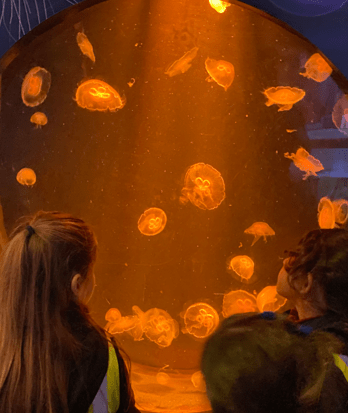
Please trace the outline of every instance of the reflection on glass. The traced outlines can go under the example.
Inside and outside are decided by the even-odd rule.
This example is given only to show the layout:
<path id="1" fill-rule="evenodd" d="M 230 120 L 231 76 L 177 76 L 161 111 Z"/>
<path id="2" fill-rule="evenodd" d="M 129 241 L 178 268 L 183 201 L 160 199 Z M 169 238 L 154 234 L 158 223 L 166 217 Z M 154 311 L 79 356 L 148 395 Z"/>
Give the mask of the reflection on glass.
<path id="1" fill-rule="evenodd" d="M 206 58 L 205 65 L 206 69 L 210 76 L 206 80 L 210 82 L 214 81 L 225 89 L 225 92 L 230 87 L 234 79 L 235 73 L 234 66 L 229 62 L 222 60 L 217 60 Z"/>
<path id="2" fill-rule="evenodd" d="M 261 238 L 259 237 L 263 237 L 264 241 L 267 242 L 267 236 L 274 236 L 275 232 L 267 223 L 263 222 L 255 222 L 248 228 L 244 231 L 244 233 L 254 235 L 254 239 L 251 245 L 252 246 Z"/>
<path id="3" fill-rule="evenodd" d="M 27 186 L 33 186 L 36 182 L 36 175 L 34 171 L 32 169 L 28 168 L 22 168 L 17 174 L 16 178 L 18 182 L 22 185 Z"/>
<path id="4" fill-rule="evenodd" d="M 140 232 L 144 235 L 151 236 L 159 234 L 164 229 L 167 222 L 167 218 L 165 213 L 162 209 L 156 208 L 149 208 L 141 215 L 138 221 L 138 228 Z"/>
<path id="5" fill-rule="evenodd" d="M 223 302 L 223 310 L 222 312 L 224 317 L 226 318 L 234 314 L 243 313 L 253 312 L 257 312 L 258 310 L 255 296 L 243 290 L 238 290 L 236 291 L 232 291 L 224 295 Z"/>
<path id="6" fill-rule="evenodd" d="M 43 126 L 47 124 L 48 120 L 47 121 L 47 117 L 44 113 L 40 112 L 36 112 L 31 116 L 30 121 L 36 125 L 36 128 L 41 128 L 41 126 Z"/>
<path id="7" fill-rule="evenodd" d="M 333 122 L 338 130 L 343 133 L 347 135 L 348 135 L 348 94 L 342 96 L 341 97 L 336 103 L 333 109 L 332 116 L 332 118 Z"/>
<path id="8" fill-rule="evenodd" d="M 245 255 L 240 255 L 232 258 L 229 263 L 228 269 L 231 270 L 231 269 L 243 280 L 249 280 L 252 276 L 254 272 L 254 264 L 253 260 L 249 257 Z"/>
<path id="9" fill-rule="evenodd" d="M 305 174 L 302 179 L 305 180 L 311 175 L 316 176 L 318 175 L 315 173 L 325 169 L 324 168 L 320 161 L 313 156 L 308 153 L 304 148 L 299 148 L 296 152 L 296 154 L 292 153 L 284 153 L 284 157 L 293 160 L 296 167 L 305 172 Z"/>
<path id="10" fill-rule="evenodd" d="M 324 198 L 321 198 L 318 204 L 318 219 L 319 227 L 322 229 L 331 229 L 335 227 L 335 211 L 334 206 L 330 199 L 326 197 L 322 197 Z"/>
<path id="11" fill-rule="evenodd" d="M 21 93 L 22 100 L 25 105 L 30 107 L 34 107 L 41 104 L 46 98 L 51 85 L 51 74 L 45 69 L 41 67 L 33 67 L 27 74 L 22 82 Z"/>
<path id="12" fill-rule="evenodd" d="M 189 306 L 183 316 L 185 325 L 185 329 L 182 329 L 183 333 L 187 333 L 192 335 L 197 338 L 203 338 L 209 336 L 217 327 L 219 323 L 219 316 L 217 312 L 211 305 L 201 302 Z"/>
<path id="13" fill-rule="evenodd" d="M 79 47 L 82 53 L 88 57 L 88 58 L 94 62 L 96 61 L 92 45 L 85 34 L 81 32 L 79 32 L 78 34 L 77 32 L 76 40 Z"/>
<path id="14" fill-rule="evenodd" d="M 275 312 L 281 308 L 286 302 L 286 298 L 282 297 L 278 294 L 276 290 L 276 286 L 267 286 L 258 294 L 257 299 L 257 306 L 260 312 L 269 311 Z"/>
<path id="15" fill-rule="evenodd" d="M 225 186 L 224 181 L 220 173 L 210 165 L 202 163 L 198 163 L 191 166 L 186 173 L 184 181 L 184 187 L 181 192 L 182 192 L 181 202 L 185 203 L 189 200 L 194 205 L 201 209 L 207 209 L 209 210 L 217 208 L 225 198 Z"/>
<path id="16" fill-rule="evenodd" d="M 332 68 L 330 66 L 319 53 L 314 53 L 308 60 L 305 65 L 305 69 L 306 69 L 305 73 L 300 73 L 302 76 L 310 78 L 318 82 L 322 82 L 326 80 L 330 76 L 332 72 Z"/>
<path id="17" fill-rule="evenodd" d="M 75 100 L 80 107 L 87 109 L 91 111 L 115 111 L 124 107 L 126 101 L 124 97 L 122 99 L 117 91 L 105 82 L 97 79 L 91 79 L 80 84 L 76 92 L 76 96 Z"/>
<path id="18" fill-rule="evenodd" d="M 181 58 L 177 60 L 166 70 L 165 74 L 166 74 L 170 77 L 172 77 L 181 73 L 185 73 L 192 65 L 192 61 L 196 56 L 198 51 L 198 47 L 194 47 L 189 51 L 184 54 Z"/>
<path id="19" fill-rule="evenodd" d="M 291 109 L 294 104 L 303 99 L 306 94 L 304 90 L 293 87 L 287 86 L 279 86 L 277 87 L 271 87 L 264 91 L 264 93 L 268 99 L 265 106 L 270 106 L 274 104 L 278 105 L 279 108 L 278 111 L 286 111 Z"/>

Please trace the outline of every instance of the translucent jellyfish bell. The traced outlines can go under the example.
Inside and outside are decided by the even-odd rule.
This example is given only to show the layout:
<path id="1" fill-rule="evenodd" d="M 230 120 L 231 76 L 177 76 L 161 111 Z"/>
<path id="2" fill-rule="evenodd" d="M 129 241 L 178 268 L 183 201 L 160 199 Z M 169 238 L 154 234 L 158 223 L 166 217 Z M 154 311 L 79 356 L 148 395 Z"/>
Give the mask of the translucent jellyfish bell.
<path id="1" fill-rule="evenodd" d="M 332 118 L 333 122 L 338 130 L 343 133 L 347 135 L 348 135 L 348 94 L 342 96 L 341 97 L 336 103 L 333 109 L 332 116 Z"/>
<path id="2" fill-rule="evenodd" d="M 41 128 L 41 126 L 43 126 L 47 124 L 48 120 L 47 121 L 47 116 L 42 112 L 36 112 L 31 116 L 30 121 L 36 125 L 36 128 Z"/>
<path id="3" fill-rule="evenodd" d="M 80 84 L 77 90 L 75 99 L 78 105 L 83 108 L 87 109 L 91 111 L 108 111 L 108 110 L 112 112 L 123 108 L 126 102 L 125 98 L 120 96 L 118 92 L 107 83 L 97 79 L 91 79 Z"/>
<path id="4" fill-rule="evenodd" d="M 24 79 L 22 83 L 21 94 L 22 100 L 25 105 L 30 107 L 34 107 L 40 105 L 46 98 L 51 85 L 51 74 L 45 69 L 41 67 L 33 67 L 27 74 Z"/>
<path id="5" fill-rule="evenodd" d="M 314 53 L 308 60 L 305 65 L 305 69 L 306 69 L 305 73 L 301 73 L 299 74 L 305 77 L 310 78 L 317 82 L 322 82 L 326 80 L 330 76 L 332 72 L 332 68 L 330 66 L 319 53 Z"/>
<path id="6" fill-rule="evenodd" d="M 184 319 L 185 327 L 181 332 L 190 334 L 197 338 L 204 338 L 208 336 L 218 327 L 219 323 L 219 316 L 216 310 L 210 305 L 202 302 L 198 302 L 188 307 L 183 315 L 181 315 Z"/>
<path id="7" fill-rule="evenodd" d="M 158 208 L 149 208 L 141 215 L 138 221 L 138 228 L 140 232 L 144 235 L 149 236 L 153 236 L 158 234 L 163 231 L 166 225 L 167 221 L 167 217 L 165 213 L 162 209 Z"/>
<path id="8" fill-rule="evenodd" d="M 234 67 L 232 63 L 222 60 L 217 60 L 206 58 L 205 65 L 206 69 L 210 76 L 205 80 L 210 81 L 214 81 L 225 89 L 225 92 L 230 87 L 234 79 L 235 73 Z"/>
<path id="9" fill-rule="evenodd" d="M 263 222 L 255 222 L 248 228 L 244 231 L 244 233 L 254 235 L 254 239 L 251 245 L 252 246 L 261 238 L 259 237 L 263 237 L 264 241 L 267 242 L 267 236 L 274 236 L 275 232 L 267 223 Z"/>
<path id="10" fill-rule="evenodd" d="M 204 392 L 206 391 L 206 387 L 204 377 L 201 371 L 197 371 L 191 375 L 191 381 L 194 387 L 198 390 Z"/>
<path id="11" fill-rule="evenodd" d="M 166 74 L 170 77 L 183 73 L 185 73 L 192 65 L 192 61 L 196 56 L 198 51 L 198 47 L 194 47 L 183 55 L 180 59 L 176 60 L 166 71 L 165 74 Z"/>
<path id="12" fill-rule="evenodd" d="M 348 217 L 348 200 L 342 199 L 338 199 L 340 200 L 334 200 L 332 203 L 334 208 L 335 216 L 335 223 L 339 225 L 339 226 L 343 226 L 347 223 Z"/>
<path id="13" fill-rule="evenodd" d="M 316 176 L 318 175 L 315 173 L 325 169 L 324 168 L 320 161 L 313 156 L 308 153 L 304 148 L 299 148 L 296 152 L 296 154 L 292 153 L 284 153 L 284 157 L 293 160 L 296 167 L 305 172 L 305 174 L 302 179 L 305 180 L 311 175 Z"/>
<path id="14" fill-rule="evenodd" d="M 96 61 L 92 45 L 85 34 L 83 32 L 79 32 L 78 34 L 77 32 L 76 40 L 79 47 L 82 53 L 86 56 L 92 61 L 94 62 Z"/>
<path id="15" fill-rule="evenodd" d="M 234 314 L 243 313 L 254 312 L 258 312 L 257 304 L 255 296 L 243 290 L 238 290 L 236 291 L 232 291 L 224 295 L 223 302 L 223 310 L 222 312 L 224 317 L 226 318 Z"/>
<path id="16" fill-rule="evenodd" d="M 257 306 L 260 312 L 269 311 L 275 312 L 279 310 L 286 302 L 286 298 L 282 297 L 277 293 L 276 286 L 267 286 L 258 294 L 257 299 Z"/>
<path id="17" fill-rule="evenodd" d="M 33 186 L 36 182 L 36 175 L 34 171 L 32 169 L 28 168 L 22 168 L 17 174 L 16 178 L 18 182 L 22 185 L 27 186 Z"/>
<path id="18" fill-rule="evenodd" d="M 318 223 L 320 228 L 323 229 L 331 229 L 335 227 L 335 211 L 334 206 L 330 199 L 326 197 L 324 197 L 320 199 L 318 206 Z"/>
<path id="19" fill-rule="evenodd" d="M 228 266 L 227 268 L 229 272 L 233 272 L 238 275 L 239 279 L 242 281 L 246 282 L 250 280 L 254 273 L 254 262 L 249 256 L 243 255 L 239 255 L 233 257 L 228 260 Z"/>
<path id="20" fill-rule="evenodd" d="M 285 87 L 281 86 L 276 87 L 271 87 L 264 91 L 265 96 L 269 99 L 265 102 L 266 106 L 270 106 L 274 104 L 278 105 L 279 108 L 278 111 L 286 111 L 292 109 L 293 105 L 303 99 L 306 93 L 304 90 L 293 87 L 287 86 Z"/>
<path id="21" fill-rule="evenodd" d="M 170 376 L 166 373 L 162 372 L 158 372 L 156 375 L 156 379 L 157 383 L 163 385 L 167 385 L 170 380 Z"/>

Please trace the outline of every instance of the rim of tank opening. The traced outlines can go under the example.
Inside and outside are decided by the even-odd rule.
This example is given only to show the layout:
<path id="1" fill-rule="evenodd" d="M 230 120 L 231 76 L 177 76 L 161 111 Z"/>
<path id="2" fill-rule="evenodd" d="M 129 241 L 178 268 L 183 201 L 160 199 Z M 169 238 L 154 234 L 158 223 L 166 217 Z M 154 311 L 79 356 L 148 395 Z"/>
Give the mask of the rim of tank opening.
<path id="1" fill-rule="evenodd" d="M 59 24 L 64 22 L 70 20 L 72 24 L 76 23 L 79 18 L 79 13 L 100 3 L 113 1 L 115 0 L 85 0 L 79 3 L 61 11 L 47 19 L 34 28 L 15 43 L 0 59 L 0 83 L 2 73 L 8 68 L 26 47 L 39 38 L 43 34 Z M 303 40 L 312 46 L 313 50 L 313 53 L 318 52 L 324 56 L 333 69 L 331 76 L 343 93 L 348 93 L 348 79 L 344 76 L 336 65 L 315 45 L 308 39 L 288 24 L 264 11 L 250 5 L 244 3 L 238 0 L 228 0 L 229 3 L 258 14 L 262 17 L 267 19 L 280 26 L 284 29 Z M 144 0 L 150 2 L 153 0 Z"/>

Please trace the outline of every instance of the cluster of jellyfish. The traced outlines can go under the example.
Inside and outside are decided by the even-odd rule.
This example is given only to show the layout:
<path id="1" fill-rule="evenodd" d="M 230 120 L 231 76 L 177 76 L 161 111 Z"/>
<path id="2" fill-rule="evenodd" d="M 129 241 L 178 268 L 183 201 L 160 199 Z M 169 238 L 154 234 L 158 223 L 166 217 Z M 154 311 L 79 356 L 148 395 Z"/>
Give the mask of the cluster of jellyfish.
<path id="1" fill-rule="evenodd" d="M 348 201 L 344 199 L 340 199 L 332 201 L 327 197 L 324 197 L 319 200 L 318 206 L 318 224 L 321 229 L 329 229 L 336 228 L 345 227 L 348 220 Z"/>

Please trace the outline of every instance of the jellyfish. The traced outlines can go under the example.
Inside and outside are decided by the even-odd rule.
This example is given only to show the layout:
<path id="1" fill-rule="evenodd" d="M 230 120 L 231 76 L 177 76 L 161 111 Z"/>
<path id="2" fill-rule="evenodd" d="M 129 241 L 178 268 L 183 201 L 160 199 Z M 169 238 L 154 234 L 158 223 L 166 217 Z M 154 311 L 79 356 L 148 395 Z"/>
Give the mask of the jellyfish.
<path id="1" fill-rule="evenodd" d="M 34 67 L 27 73 L 22 83 L 21 92 L 22 101 L 26 106 L 33 107 L 40 105 L 46 98 L 51 85 L 51 74 L 45 69 L 41 67 Z"/>
<path id="2" fill-rule="evenodd" d="M 242 281 L 245 280 L 249 280 L 252 276 L 254 272 L 254 264 L 253 260 L 249 257 L 245 255 L 238 255 L 240 256 L 236 256 L 229 260 L 228 266 L 228 270 L 232 270 L 240 277 Z"/>
<path id="3" fill-rule="evenodd" d="M 223 13 L 226 9 L 227 7 L 231 5 L 230 3 L 222 1 L 223 0 L 209 0 L 209 2 L 212 8 L 216 10 L 219 13 Z"/>
<path id="4" fill-rule="evenodd" d="M 22 185 L 27 186 L 33 186 L 36 182 L 36 175 L 34 171 L 32 169 L 28 168 L 22 168 L 17 174 L 16 178 L 18 182 Z"/>
<path id="5" fill-rule="evenodd" d="M 166 74 L 170 77 L 172 77 L 181 73 L 185 73 L 192 65 L 192 61 L 196 56 L 198 51 L 198 47 L 194 47 L 183 55 L 180 59 L 176 60 L 166 71 L 165 74 Z"/>
<path id="6" fill-rule="evenodd" d="M 230 87 L 234 79 L 235 73 L 234 66 L 230 63 L 226 61 L 222 60 L 217 60 L 206 58 L 205 65 L 206 69 L 210 76 L 205 79 L 210 82 L 214 81 L 225 89 L 225 92 Z"/>
<path id="7" fill-rule="evenodd" d="M 190 167 L 187 172 L 184 179 L 184 186 L 180 200 L 183 204 L 189 201 L 194 205 L 203 210 L 211 210 L 217 208 L 225 198 L 225 186 L 224 181 L 220 173 L 210 165 L 202 163 L 198 163 Z"/>
<path id="8" fill-rule="evenodd" d="M 166 311 L 157 308 L 153 308 L 149 310 L 144 313 L 137 305 L 132 307 L 134 313 L 138 316 L 141 324 L 142 329 L 148 339 L 154 342 L 161 347 L 167 347 L 171 344 L 173 339 L 178 337 L 179 332 L 179 326 L 177 321 L 171 318 L 171 317 Z"/>
<path id="9" fill-rule="evenodd" d="M 226 318 L 234 314 L 243 313 L 254 312 L 258 312 L 256 298 L 251 294 L 243 290 L 238 290 L 236 291 L 232 291 L 224 295 L 223 302 L 223 308 L 222 315 Z"/>
<path id="10" fill-rule="evenodd" d="M 262 236 L 265 242 L 267 242 L 267 236 L 274 236 L 275 232 L 267 223 L 263 222 L 255 222 L 248 228 L 244 231 L 244 233 L 254 235 L 254 239 L 251 245 L 252 246 L 259 240 L 261 236 Z"/>
<path id="11" fill-rule="evenodd" d="M 123 108 L 126 102 L 125 97 L 121 98 L 118 92 L 105 82 L 97 79 L 91 79 L 80 84 L 76 92 L 76 96 L 75 100 L 80 107 L 87 109 L 91 111 L 106 111 L 108 110 L 112 112 Z"/>
<path id="12" fill-rule="evenodd" d="M 139 317 L 135 315 L 131 316 L 122 316 L 119 310 L 115 308 L 111 308 L 106 312 L 105 318 L 108 322 L 104 328 L 108 333 L 113 335 L 122 333 L 126 332 L 132 336 L 136 341 L 142 340 L 143 332 L 140 323 Z"/>
<path id="13" fill-rule="evenodd" d="M 270 106 L 274 104 L 277 104 L 279 108 L 278 111 L 286 111 L 291 109 L 294 104 L 303 99 L 306 93 L 304 90 L 293 87 L 287 86 L 285 87 L 280 86 L 276 87 L 271 87 L 264 91 L 265 96 L 269 99 L 266 103 L 266 106 Z"/>
<path id="14" fill-rule="evenodd" d="M 322 229 L 331 229 L 335 227 L 335 209 L 333 204 L 329 198 L 325 197 L 324 197 L 320 199 L 318 206 L 318 219 L 319 227 Z"/>
<path id="15" fill-rule="evenodd" d="M 79 32 L 78 34 L 77 32 L 76 40 L 79 47 L 82 53 L 86 56 L 92 61 L 94 62 L 96 61 L 92 45 L 85 34 L 81 32 Z"/>
<path id="16" fill-rule="evenodd" d="M 257 306 L 260 312 L 269 311 L 275 312 L 279 310 L 286 302 L 286 298 L 282 297 L 277 293 L 276 286 L 266 286 L 257 296 Z"/>
<path id="17" fill-rule="evenodd" d="M 345 225 L 348 219 L 348 201 L 344 199 L 340 199 L 338 200 L 334 200 L 332 203 L 334 208 L 335 214 L 335 223 L 339 225 L 337 226 L 341 226 Z"/>
<path id="18" fill-rule="evenodd" d="M 289 156 L 289 153 L 284 153 L 284 157 L 293 160 L 296 167 L 305 172 L 305 174 L 302 179 L 306 180 L 310 175 L 317 176 L 316 172 L 323 170 L 324 168 L 320 161 L 313 156 L 308 153 L 304 148 L 299 148 L 296 152 L 296 154 L 292 153 Z"/>
<path id="19" fill-rule="evenodd" d="M 141 215 L 138 221 L 138 228 L 140 232 L 144 235 L 149 236 L 153 236 L 159 234 L 165 227 L 167 222 L 167 218 L 165 213 L 162 209 L 156 208 L 149 208 Z"/>
<path id="20" fill-rule="evenodd" d="M 289 133 L 293 133 L 297 131 L 297 129 L 286 129 L 286 132 Z"/>
<path id="21" fill-rule="evenodd" d="M 170 376 L 166 373 L 162 372 L 158 372 L 156 375 L 156 380 L 158 384 L 164 385 L 168 384 L 169 380 L 170 380 Z"/>
<path id="22" fill-rule="evenodd" d="M 121 320 L 121 315 L 120 311 L 116 308 L 110 308 L 107 312 L 105 316 L 105 320 L 111 322 L 117 322 L 120 318 Z"/>
<path id="23" fill-rule="evenodd" d="M 208 336 L 218 327 L 219 321 L 219 315 L 213 307 L 208 304 L 202 302 L 198 302 L 188 307 L 183 316 L 185 325 L 185 327 L 182 331 L 186 333 L 190 334 L 197 338 L 204 338 Z"/>
<path id="24" fill-rule="evenodd" d="M 346 135 L 348 135 L 348 94 L 341 96 L 334 106 L 332 114 L 332 119 L 334 124 L 338 130 Z"/>
<path id="25" fill-rule="evenodd" d="M 300 73 L 302 76 L 313 79 L 317 82 L 322 82 L 326 80 L 330 76 L 332 72 L 332 68 L 330 66 L 319 53 L 314 53 L 308 60 L 305 65 L 306 73 Z"/>
<path id="26" fill-rule="evenodd" d="M 31 116 L 30 121 L 31 122 L 35 124 L 36 124 L 36 128 L 41 128 L 41 126 L 43 126 L 47 124 L 48 120 L 47 121 L 47 117 L 44 113 L 40 112 L 36 112 Z"/>
<path id="27" fill-rule="evenodd" d="M 191 375 L 191 381 L 194 387 L 198 390 L 204 392 L 206 391 L 206 387 L 204 377 L 201 371 L 197 371 Z"/>
<path id="28" fill-rule="evenodd" d="M 128 83 L 127 81 L 127 85 L 131 88 L 135 83 L 135 78 L 131 78 L 131 79 Z"/>

